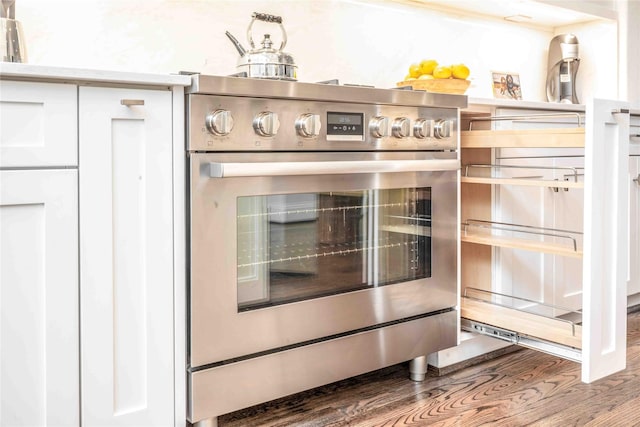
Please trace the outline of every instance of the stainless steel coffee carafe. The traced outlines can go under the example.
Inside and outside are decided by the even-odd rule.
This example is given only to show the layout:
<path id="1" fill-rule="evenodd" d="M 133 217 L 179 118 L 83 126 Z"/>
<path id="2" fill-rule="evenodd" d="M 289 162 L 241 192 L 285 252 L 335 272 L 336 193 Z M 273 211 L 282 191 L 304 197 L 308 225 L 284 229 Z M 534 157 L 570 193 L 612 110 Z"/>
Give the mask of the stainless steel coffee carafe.
<path id="1" fill-rule="evenodd" d="M 577 37 L 572 34 L 563 34 L 554 37 L 550 42 L 548 58 L 548 65 L 546 85 L 547 98 L 549 102 L 553 102 L 573 104 L 579 104 L 576 92 L 576 77 L 580 62 L 579 53 L 579 45 Z"/>
<path id="2" fill-rule="evenodd" d="M 26 51 L 23 30 L 20 22 L 15 19 L 15 0 L 2 0 L 0 4 L 0 10 L 1 14 L 0 21 L 0 51 L 2 62 L 26 62 Z"/>

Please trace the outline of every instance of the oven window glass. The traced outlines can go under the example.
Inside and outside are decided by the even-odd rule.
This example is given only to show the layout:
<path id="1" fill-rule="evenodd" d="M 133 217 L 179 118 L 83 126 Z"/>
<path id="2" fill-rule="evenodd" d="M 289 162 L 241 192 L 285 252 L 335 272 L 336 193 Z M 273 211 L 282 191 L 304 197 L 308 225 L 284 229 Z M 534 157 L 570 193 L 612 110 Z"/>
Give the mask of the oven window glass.
<path id="1" fill-rule="evenodd" d="M 244 311 L 374 287 L 390 285 L 431 276 L 431 187 L 420 188 L 296 194 L 242 197 L 237 199 L 237 269 L 238 311 Z"/>

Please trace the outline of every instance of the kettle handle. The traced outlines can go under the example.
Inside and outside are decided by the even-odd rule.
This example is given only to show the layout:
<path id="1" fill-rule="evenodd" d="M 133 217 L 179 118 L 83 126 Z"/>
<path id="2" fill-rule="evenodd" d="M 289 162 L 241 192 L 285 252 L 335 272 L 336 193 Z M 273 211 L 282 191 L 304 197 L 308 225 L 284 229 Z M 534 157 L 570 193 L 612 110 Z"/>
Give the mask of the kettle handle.
<path id="1" fill-rule="evenodd" d="M 263 13 L 254 12 L 252 15 L 252 19 L 248 27 L 247 32 L 247 38 L 252 50 L 255 49 L 255 46 L 252 35 L 252 27 L 255 21 L 259 20 L 264 22 L 278 24 L 280 27 L 282 34 L 282 41 L 278 51 L 282 51 L 286 45 L 287 41 L 287 37 L 286 32 L 282 23 L 282 17 Z"/>
<path id="2" fill-rule="evenodd" d="M 252 14 L 252 18 L 266 22 L 270 22 L 275 23 L 282 24 L 282 18 L 279 16 L 262 13 L 259 13 L 255 12 Z"/>

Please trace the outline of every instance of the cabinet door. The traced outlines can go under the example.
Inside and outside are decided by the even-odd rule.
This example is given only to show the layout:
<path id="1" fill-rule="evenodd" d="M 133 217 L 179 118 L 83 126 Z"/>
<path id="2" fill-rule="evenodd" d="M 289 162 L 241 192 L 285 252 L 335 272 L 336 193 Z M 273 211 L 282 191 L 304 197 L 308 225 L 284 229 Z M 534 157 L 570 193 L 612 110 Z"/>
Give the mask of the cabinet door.
<path id="1" fill-rule="evenodd" d="M 68 84 L 36 83 L 32 82 L 0 81 L 0 153 L 0 167 L 68 166 L 77 165 L 77 86 Z"/>
<path id="2" fill-rule="evenodd" d="M 629 234 L 627 216 L 629 212 L 628 200 L 629 188 L 628 176 L 629 140 L 629 123 L 628 104 L 618 101 L 595 100 L 587 107 L 585 142 L 585 191 L 583 277 L 583 352 L 582 381 L 589 382 L 626 368 L 626 346 L 628 258 L 627 254 Z"/>
<path id="3" fill-rule="evenodd" d="M 629 226 L 630 238 L 629 265 L 629 270 L 628 295 L 640 293 L 640 155 L 634 155 L 629 157 L 630 161 L 629 165 L 630 181 L 630 212 L 630 222 Z"/>
<path id="4" fill-rule="evenodd" d="M 172 99 L 170 91 L 81 87 L 79 93 L 80 209 L 81 350 L 82 382 L 82 420 L 84 426 L 164 426 L 173 424 L 174 397 L 173 392 L 173 299 L 172 180 Z"/>
<path id="5" fill-rule="evenodd" d="M 0 426 L 79 426 L 78 293 L 78 277 L 77 170 L 13 170 L 0 172 L 0 345 L 2 353 L 0 360 Z"/>

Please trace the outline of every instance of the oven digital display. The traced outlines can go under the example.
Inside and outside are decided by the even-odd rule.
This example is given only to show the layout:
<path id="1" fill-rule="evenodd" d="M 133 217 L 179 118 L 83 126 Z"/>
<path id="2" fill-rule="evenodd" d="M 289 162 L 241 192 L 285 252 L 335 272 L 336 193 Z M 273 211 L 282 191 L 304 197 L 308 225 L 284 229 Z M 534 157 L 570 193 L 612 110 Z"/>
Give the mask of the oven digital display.
<path id="1" fill-rule="evenodd" d="M 331 112 L 327 112 L 327 140 L 332 141 L 364 141 L 364 113 Z"/>

